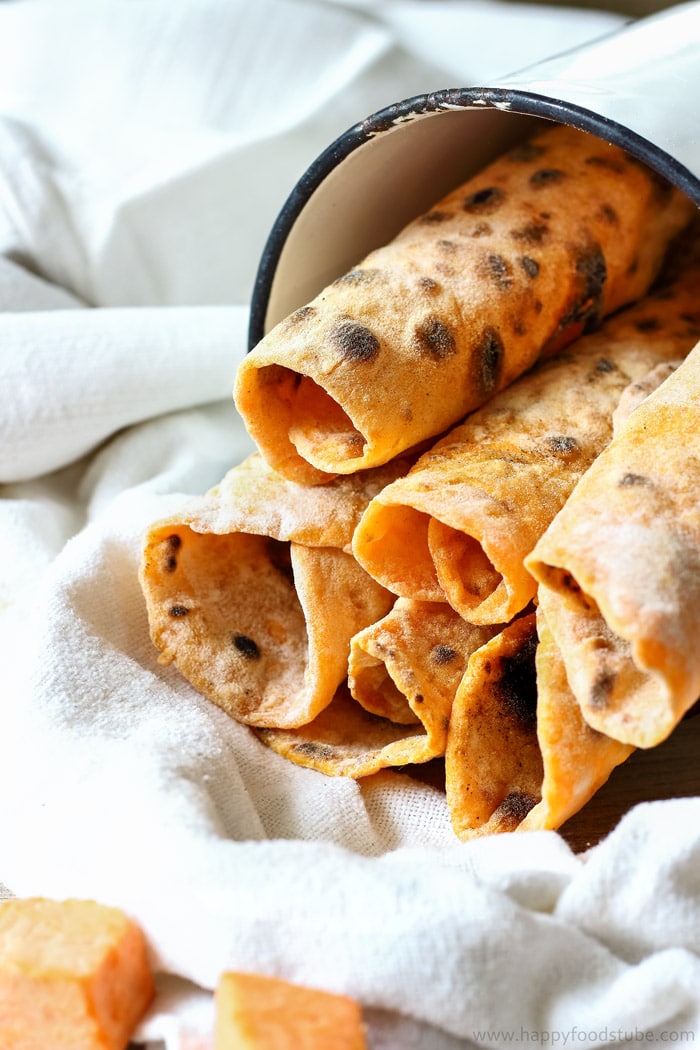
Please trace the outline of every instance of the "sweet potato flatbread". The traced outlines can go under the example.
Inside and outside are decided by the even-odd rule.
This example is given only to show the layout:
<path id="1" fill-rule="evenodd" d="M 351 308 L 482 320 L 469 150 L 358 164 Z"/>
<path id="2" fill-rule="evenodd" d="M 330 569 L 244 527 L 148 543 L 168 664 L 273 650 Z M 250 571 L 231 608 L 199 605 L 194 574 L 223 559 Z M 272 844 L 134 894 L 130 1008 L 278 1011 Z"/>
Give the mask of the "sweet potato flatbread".
<path id="1" fill-rule="evenodd" d="M 538 644 L 535 658 L 537 681 L 537 734 L 544 770 L 540 800 L 527 814 L 516 830 L 557 829 L 584 806 L 607 780 L 614 768 L 626 760 L 633 751 L 632 746 L 620 743 L 591 728 L 583 719 L 580 708 L 568 684 L 562 659 L 540 606 L 537 611 Z"/>
<path id="2" fill-rule="evenodd" d="M 655 367 L 666 368 L 691 349 L 700 337 L 700 267 L 695 261 L 675 282 L 610 318 L 597 332 L 584 336 L 554 358 L 541 363 L 470 416 L 419 458 L 409 473 L 386 487 L 370 502 L 353 537 L 353 549 L 360 563 L 382 584 L 399 595 L 426 601 L 447 601 L 464 617 L 479 624 L 508 622 L 535 597 L 536 583 L 523 562 L 584 473 L 612 438 L 614 417 L 622 397 L 630 407 L 663 375 L 652 374 Z"/>
<path id="3" fill-rule="evenodd" d="M 339 684 L 346 678 L 351 637 L 385 615 L 393 603 L 393 596 L 368 576 L 349 551 L 353 527 L 368 498 L 399 466 L 380 471 L 372 484 L 362 475 L 341 479 L 319 491 L 320 499 L 309 502 L 304 488 L 275 475 L 258 455 L 236 468 L 207 497 L 189 502 L 181 515 L 153 524 L 146 537 L 140 574 L 152 638 L 163 664 L 173 662 L 198 691 L 240 721 L 252 725 L 297 726 L 309 721 L 331 701 Z"/>
<path id="4" fill-rule="evenodd" d="M 389 613 L 381 620 L 363 630 L 352 639 L 349 663 L 349 684 L 352 695 L 366 710 L 395 722 L 409 724 L 422 723 L 437 748 L 435 755 L 444 753 L 446 729 L 454 696 L 472 653 L 496 633 L 496 627 L 480 627 L 467 623 L 447 605 L 399 599 Z"/>
<path id="5" fill-rule="evenodd" d="M 409 724 L 395 723 L 366 711 L 350 694 L 344 682 L 339 688 L 331 704 L 322 710 L 313 721 L 297 728 L 254 728 L 255 735 L 267 746 L 296 765 L 315 770 L 329 776 L 346 776 L 354 779 L 366 776 L 387 768 L 427 761 L 434 757 L 423 725 L 419 723 Z"/>
<path id="6" fill-rule="evenodd" d="M 284 475 L 312 484 L 385 462 L 426 439 L 440 434 L 528 369 L 538 357 L 557 350 L 611 312 L 645 294 L 660 269 L 669 241 L 694 215 L 694 206 L 676 189 L 616 147 L 569 127 L 552 126 L 498 159 L 403 230 L 395 240 L 372 253 L 270 332 L 238 368 L 234 399 L 250 433 L 267 460 Z"/>
<path id="7" fill-rule="evenodd" d="M 535 659 L 537 644 L 535 613 L 530 613 L 514 621 L 473 654 L 453 704 L 445 757 L 447 802 L 454 830 L 458 837 L 465 839 L 477 836 L 514 830 L 541 799 L 543 766 L 537 738 L 537 697 Z"/>
<path id="8" fill-rule="evenodd" d="M 260 729 L 256 734 L 264 743 L 293 762 L 333 776 L 364 777 L 385 768 L 423 763 L 444 755 L 452 703 L 472 652 L 494 635 L 496 628 L 469 625 L 447 606 L 399 600 L 388 614 L 353 637 L 348 665 L 348 688 L 341 687 L 332 703 L 313 722 L 294 730 Z"/>
<path id="9" fill-rule="evenodd" d="M 608 448 L 598 457 L 527 559 L 527 566 L 539 583 L 539 600 L 563 660 L 569 682 L 587 722 L 602 733 L 636 747 L 650 747 L 664 740 L 700 695 L 700 507 L 700 343 L 672 375 L 629 416 Z"/>

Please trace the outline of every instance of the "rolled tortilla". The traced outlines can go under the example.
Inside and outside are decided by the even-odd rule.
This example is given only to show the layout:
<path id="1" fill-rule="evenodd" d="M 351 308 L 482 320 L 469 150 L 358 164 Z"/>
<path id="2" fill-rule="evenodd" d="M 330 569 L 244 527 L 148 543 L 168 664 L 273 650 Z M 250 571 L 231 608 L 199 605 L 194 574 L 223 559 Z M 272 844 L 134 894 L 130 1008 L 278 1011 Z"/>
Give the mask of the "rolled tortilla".
<path id="1" fill-rule="evenodd" d="M 447 802 L 454 831 L 461 839 L 515 830 L 541 799 L 543 765 L 537 738 L 537 696 L 535 662 L 537 638 L 534 612 L 515 620 L 473 654 L 454 700 L 445 756 Z"/>
<path id="2" fill-rule="evenodd" d="M 614 310 L 644 294 L 659 271 L 669 241 L 690 219 L 695 209 L 681 193 L 617 148 L 571 127 L 553 126 L 501 157 L 408 226 L 393 242 L 377 250 L 268 333 L 238 369 L 234 396 L 247 428 L 268 461 L 284 475 L 310 484 L 379 464 L 447 429 L 529 368 L 538 357 L 560 348 Z"/>
<path id="3" fill-rule="evenodd" d="M 397 462 L 374 473 L 339 479 L 310 497 L 306 489 L 280 477 L 256 454 L 228 473 L 223 482 L 203 498 L 190 501 L 181 514 L 152 525 L 146 538 L 140 574 L 152 639 L 164 664 L 173 662 L 199 692 L 239 721 L 252 725 L 298 726 L 313 719 L 330 701 L 346 676 L 351 637 L 386 614 L 395 598 L 367 575 L 349 552 L 351 536 L 358 517 L 370 496 L 401 467 Z"/>
<path id="4" fill-rule="evenodd" d="M 477 624 L 507 623 L 534 599 L 537 584 L 523 562 L 590 465 L 612 439 L 614 418 L 622 397 L 628 405 L 657 378 L 652 372 L 689 352 L 700 337 L 700 266 L 694 260 L 674 282 L 609 319 L 597 332 L 584 336 L 554 358 L 544 361 L 457 426 L 419 459 L 410 472 L 385 488 L 371 501 L 355 533 L 352 546 L 358 560 L 374 578 L 398 595 L 425 601 L 448 601 L 461 616 Z"/>
<path id="5" fill-rule="evenodd" d="M 466 622 L 447 605 L 399 599 L 389 613 L 379 621 L 353 637 L 349 662 L 349 684 L 351 693 L 366 710 L 397 723 L 412 724 L 423 723 L 431 746 L 431 756 L 444 754 L 447 730 L 453 699 L 472 653 L 497 632 L 495 627 L 477 627 Z"/>
<path id="6" fill-rule="evenodd" d="M 423 763 L 444 755 L 452 702 L 472 652 L 494 635 L 496 628 L 470 626 L 445 604 L 433 605 L 400 600 L 385 617 L 361 631 L 352 639 L 348 670 L 348 691 L 341 688 L 332 703 L 311 723 L 294 730 L 265 729 L 257 734 L 267 745 L 294 762 L 333 776 L 364 777 L 385 768 Z"/>
<path id="7" fill-rule="evenodd" d="M 591 728 L 583 719 L 580 708 L 568 684 L 562 658 L 540 607 L 537 612 L 538 644 L 536 654 L 537 694 L 537 734 L 544 770 L 540 801 L 526 815 L 516 830 L 557 829 L 582 808 L 608 779 L 614 768 L 626 760 L 634 750 L 632 746 L 611 739 Z"/>
<path id="8" fill-rule="evenodd" d="M 539 584 L 539 600 L 562 657 L 569 682 L 588 724 L 604 734 L 636 747 L 650 747 L 663 741 L 700 695 L 700 507 L 697 496 L 700 486 L 700 347 L 698 343 L 675 372 L 630 415 L 615 438 L 588 471 L 525 562 Z"/>

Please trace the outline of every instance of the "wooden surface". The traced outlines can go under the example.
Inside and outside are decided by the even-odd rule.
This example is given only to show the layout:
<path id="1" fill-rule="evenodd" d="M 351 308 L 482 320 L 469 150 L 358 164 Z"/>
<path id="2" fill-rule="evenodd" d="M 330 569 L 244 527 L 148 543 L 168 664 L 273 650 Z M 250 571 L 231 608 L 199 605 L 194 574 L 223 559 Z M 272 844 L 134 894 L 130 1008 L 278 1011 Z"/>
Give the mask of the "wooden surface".
<path id="1" fill-rule="evenodd" d="M 634 752 L 627 761 L 615 769 L 608 781 L 585 807 L 562 827 L 561 834 L 576 852 L 581 852 L 595 844 L 612 830 L 626 812 L 639 802 L 700 795 L 700 717 L 696 715 L 683 721 L 664 743 L 650 750 Z"/>

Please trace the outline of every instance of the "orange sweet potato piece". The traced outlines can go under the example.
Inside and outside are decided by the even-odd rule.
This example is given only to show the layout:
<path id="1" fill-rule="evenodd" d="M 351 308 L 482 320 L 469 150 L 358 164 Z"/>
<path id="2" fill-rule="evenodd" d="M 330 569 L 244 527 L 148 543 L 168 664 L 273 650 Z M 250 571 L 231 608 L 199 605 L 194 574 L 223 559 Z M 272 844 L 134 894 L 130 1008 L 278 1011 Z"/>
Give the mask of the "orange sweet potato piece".
<path id="1" fill-rule="evenodd" d="M 0 904 L 0 1047 L 4 1050 L 123 1050 L 155 993 L 145 940 L 139 927 L 121 911 L 89 900 L 10 899 Z"/>
<path id="2" fill-rule="evenodd" d="M 297 985 L 272 977 L 240 972 L 228 972 L 221 976 L 216 992 L 216 1023 L 215 1050 L 366 1050 L 366 1041 L 360 1006 L 356 1001 L 348 997 Z"/>

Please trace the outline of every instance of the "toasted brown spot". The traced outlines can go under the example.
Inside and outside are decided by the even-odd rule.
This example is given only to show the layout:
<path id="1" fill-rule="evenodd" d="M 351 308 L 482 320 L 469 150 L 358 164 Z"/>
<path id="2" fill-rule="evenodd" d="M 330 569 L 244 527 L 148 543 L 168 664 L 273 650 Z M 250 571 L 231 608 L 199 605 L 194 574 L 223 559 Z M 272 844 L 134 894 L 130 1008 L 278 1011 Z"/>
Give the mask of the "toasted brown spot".
<path id="1" fill-rule="evenodd" d="M 514 826 L 520 823 L 537 803 L 537 799 L 525 793 L 515 791 L 508 794 L 503 800 L 496 811 L 496 815 Z"/>
<path id="2" fill-rule="evenodd" d="M 534 633 L 524 641 L 517 652 L 500 660 L 500 676 L 495 684 L 500 701 L 508 714 L 514 718 L 525 729 L 534 731 L 536 727 L 537 690 L 535 666 L 535 656 L 537 645 L 537 637 Z"/>
<path id="3" fill-rule="evenodd" d="M 591 155 L 585 159 L 585 163 L 590 166 L 596 167 L 620 174 L 625 171 L 625 164 L 620 160 L 611 156 L 599 155 Z"/>
<path id="4" fill-rule="evenodd" d="M 416 694 L 414 698 L 414 702 L 419 704 L 424 702 L 424 696 L 421 694 Z"/>
<path id="5" fill-rule="evenodd" d="M 335 757 L 335 749 L 330 745 L 312 741 L 303 741 L 294 746 L 294 751 L 299 754 L 322 759 L 329 759 Z"/>
<path id="6" fill-rule="evenodd" d="M 560 169 L 554 168 L 549 169 L 540 169 L 534 172 L 530 177 L 529 181 L 531 186 L 536 189 L 555 184 L 560 182 L 567 177 L 565 172 Z"/>
<path id="7" fill-rule="evenodd" d="M 588 702 L 590 706 L 596 709 L 604 708 L 608 705 L 611 693 L 615 683 L 615 674 L 608 670 L 600 670 L 591 686 L 588 698 Z"/>
<path id="8" fill-rule="evenodd" d="M 500 207 L 505 198 L 503 191 L 497 187 L 490 187 L 478 191 L 466 197 L 463 203 L 464 210 L 470 213 L 491 214 Z"/>
<path id="9" fill-rule="evenodd" d="M 611 205 L 603 203 L 599 210 L 599 214 L 602 220 L 608 224 L 615 226 L 619 224 L 619 217 L 615 209 Z"/>
<path id="10" fill-rule="evenodd" d="M 540 268 L 537 261 L 527 256 L 522 256 L 519 261 L 521 266 L 527 275 L 532 278 L 536 277 L 539 273 Z"/>
<path id="11" fill-rule="evenodd" d="M 438 210 L 434 210 L 422 215 L 419 220 L 420 223 L 429 225 L 442 223 L 450 218 L 450 213 Z"/>
<path id="12" fill-rule="evenodd" d="M 493 391 L 497 384 L 501 369 L 504 352 L 503 344 L 500 336 L 494 328 L 486 327 L 480 342 L 475 348 L 475 363 L 477 371 L 476 379 L 478 387 L 483 395 L 488 395 Z"/>
<path id="13" fill-rule="evenodd" d="M 420 324 L 416 326 L 414 334 L 414 343 L 420 353 L 429 355 L 435 359 L 441 360 L 455 353 L 456 346 L 454 335 L 448 326 L 436 317 L 428 317 Z"/>
<path id="14" fill-rule="evenodd" d="M 658 331 L 661 327 L 661 323 L 658 318 L 652 317 L 639 319 L 635 324 L 635 326 L 638 331 L 642 333 Z"/>
<path id="15" fill-rule="evenodd" d="M 511 230 L 510 234 L 513 239 L 529 246 L 539 245 L 544 241 L 549 231 L 549 227 L 545 222 L 539 221 L 533 221 L 519 228 Z"/>
<path id="16" fill-rule="evenodd" d="M 458 245 L 453 241 L 446 239 L 439 239 L 436 243 L 438 247 L 445 251 L 449 253 L 455 252 L 458 248 Z"/>
<path id="17" fill-rule="evenodd" d="M 315 315 L 317 312 L 315 306 L 307 305 L 295 311 L 286 319 L 286 327 L 295 327 L 305 322 Z"/>
<path id="18" fill-rule="evenodd" d="M 380 347 L 379 341 L 369 328 L 359 323 L 349 320 L 338 322 L 331 331 L 330 336 L 333 343 L 336 348 L 346 360 L 354 362 L 367 362 L 373 360 L 378 354 Z"/>
<path id="19" fill-rule="evenodd" d="M 441 285 L 434 279 L 428 276 L 421 276 L 418 280 L 418 285 L 425 291 L 431 293 L 438 291 Z"/>
<path id="20" fill-rule="evenodd" d="M 166 550 L 166 555 L 164 563 L 164 570 L 169 573 L 174 572 L 177 567 L 177 561 L 176 552 L 180 549 L 182 542 L 181 537 L 177 534 L 172 534 L 165 540 Z"/>
<path id="21" fill-rule="evenodd" d="M 558 454 L 562 454 L 566 455 L 574 451 L 578 451 L 579 447 L 577 440 L 573 437 L 568 435 L 548 435 L 546 439 L 547 444 L 552 451 Z"/>
<path id="22" fill-rule="evenodd" d="M 260 650 L 256 642 L 246 635 L 240 634 L 235 634 L 232 638 L 232 642 L 235 649 L 245 658 L 249 660 L 256 660 L 260 658 Z"/>
<path id="23" fill-rule="evenodd" d="M 626 487 L 645 486 L 650 484 L 649 478 L 643 475 L 631 472 L 626 472 L 620 479 L 618 483 L 619 487 Z"/>
<path id="24" fill-rule="evenodd" d="M 180 604 L 174 604 L 169 610 L 169 615 L 174 618 L 184 617 L 189 613 L 189 609 L 185 606 Z"/>
<path id="25" fill-rule="evenodd" d="M 434 646 L 431 654 L 434 662 L 439 665 L 445 665 L 450 663 L 457 657 L 457 651 L 453 648 L 446 645 L 439 644 Z"/>
<path id="26" fill-rule="evenodd" d="M 526 142 L 515 147 L 507 153 L 507 157 L 514 161 L 527 163 L 539 158 L 546 152 L 546 148 L 531 142 Z"/>
<path id="27" fill-rule="evenodd" d="M 493 231 L 492 227 L 488 223 L 480 222 L 469 231 L 468 235 L 474 238 L 491 235 Z"/>
<path id="28" fill-rule="evenodd" d="M 490 253 L 485 258 L 483 266 L 484 272 L 495 281 L 497 287 L 504 290 L 510 288 L 512 284 L 512 268 L 506 259 L 501 255 L 494 253 Z"/>
<path id="29" fill-rule="evenodd" d="M 616 370 L 616 366 L 612 362 L 605 358 L 601 358 L 596 362 L 595 371 L 599 373 L 609 373 Z"/>
<path id="30" fill-rule="evenodd" d="M 344 274 L 337 278 L 333 283 L 336 285 L 349 284 L 354 285 L 371 283 L 377 279 L 381 271 L 377 269 L 355 269 Z"/>
<path id="31" fill-rule="evenodd" d="M 588 331 L 595 326 L 601 312 L 603 291 L 607 277 L 607 266 L 602 250 L 596 242 L 582 248 L 573 249 L 575 270 L 580 282 L 578 292 L 572 305 L 560 324 L 559 331 L 564 331 L 569 325 L 584 322 L 584 331 Z"/>

